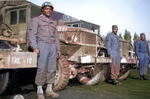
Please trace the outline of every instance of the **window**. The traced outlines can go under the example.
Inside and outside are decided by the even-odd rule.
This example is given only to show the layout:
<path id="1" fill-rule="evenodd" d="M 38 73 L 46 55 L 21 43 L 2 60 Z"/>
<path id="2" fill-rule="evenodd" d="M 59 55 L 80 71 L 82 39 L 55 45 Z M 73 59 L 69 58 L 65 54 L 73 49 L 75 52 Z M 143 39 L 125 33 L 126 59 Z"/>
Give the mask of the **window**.
<path id="1" fill-rule="evenodd" d="M 73 24 L 73 27 L 79 27 L 78 24 Z"/>
<path id="2" fill-rule="evenodd" d="M 11 17 L 10 24 L 12 25 L 13 24 L 17 24 L 17 11 L 12 11 L 11 13 Z"/>
<path id="3" fill-rule="evenodd" d="M 19 10 L 13 11 L 10 12 L 11 16 L 10 21 L 10 25 L 12 25 L 22 23 L 26 23 L 26 10 L 24 8 L 23 10 Z"/>
<path id="4" fill-rule="evenodd" d="M 26 10 L 20 10 L 19 13 L 19 23 L 26 23 Z"/>
<path id="5" fill-rule="evenodd" d="M 65 26 L 71 27 L 71 25 L 67 25 Z"/>
<path id="6" fill-rule="evenodd" d="M 77 24 L 68 24 L 65 26 L 74 27 L 79 27 L 79 26 L 78 22 Z"/>

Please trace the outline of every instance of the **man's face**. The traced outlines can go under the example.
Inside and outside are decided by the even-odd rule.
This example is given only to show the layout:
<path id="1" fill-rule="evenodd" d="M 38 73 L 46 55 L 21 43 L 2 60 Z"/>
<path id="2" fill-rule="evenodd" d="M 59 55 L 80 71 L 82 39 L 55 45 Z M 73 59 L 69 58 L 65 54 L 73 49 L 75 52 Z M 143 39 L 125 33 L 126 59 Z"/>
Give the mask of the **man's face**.
<path id="1" fill-rule="evenodd" d="M 113 33 L 117 35 L 118 29 L 119 28 L 114 28 L 112 31 Z"/>
<path id="2" fill-rule="evenodd" d="M 143 40 L 145 40 L 145 35 L 141 35 L 141 40 L 145 41 Z"/>
<path id="3" fill-rule="evenodd" d="M 52 8 L 48 6 L 45 6 L 42 10 L 43 14 L 47 17 L 51 17 L 50 16 L 52 12 Z"/>

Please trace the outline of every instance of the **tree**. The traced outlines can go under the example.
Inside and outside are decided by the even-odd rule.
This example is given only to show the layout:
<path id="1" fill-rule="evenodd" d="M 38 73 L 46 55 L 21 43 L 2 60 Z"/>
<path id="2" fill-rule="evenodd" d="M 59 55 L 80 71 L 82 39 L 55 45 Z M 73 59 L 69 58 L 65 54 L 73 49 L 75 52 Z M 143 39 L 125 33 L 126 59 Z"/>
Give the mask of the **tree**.
<path id="1" fill-rule="evenodd" d="M 130 42 L 131 44 L 131 37 L 132 37 L 130 33 L 130 31 L 127 31 L 125 28 L 124 39 Z"/>
<path id="2" fill-rule="evenodd" d="M 123 39 L 121 38 L 123 38 L 120 32 L 119 34 L 119 38 Z"/>
<path id="3" fill-rule="evenodd" d="M 136 33 L 135 31 L 133 40 L 136 41 L 138 38 L 139 40 L 139 37 Z"/>

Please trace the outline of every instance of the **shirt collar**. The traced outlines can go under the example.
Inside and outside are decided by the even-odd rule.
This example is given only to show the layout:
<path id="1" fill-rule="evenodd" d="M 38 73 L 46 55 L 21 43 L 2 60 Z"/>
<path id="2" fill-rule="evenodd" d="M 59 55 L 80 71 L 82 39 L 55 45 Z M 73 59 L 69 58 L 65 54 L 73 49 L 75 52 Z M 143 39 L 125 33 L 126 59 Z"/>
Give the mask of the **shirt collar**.
<path id="1" fill-rule="evenodd" d="M 46 19 L 42 13 L 40 16 L 40 19 L 46 22 L 50 22 L 50 23 L 54 21 L 50 18 L 49 21 L 47 20 Z"/>
<path id="2" fill-rule="evenodd" d="M 118 36 L 113 33 L 110 33 L 114 36 L 116 37 Z"/>

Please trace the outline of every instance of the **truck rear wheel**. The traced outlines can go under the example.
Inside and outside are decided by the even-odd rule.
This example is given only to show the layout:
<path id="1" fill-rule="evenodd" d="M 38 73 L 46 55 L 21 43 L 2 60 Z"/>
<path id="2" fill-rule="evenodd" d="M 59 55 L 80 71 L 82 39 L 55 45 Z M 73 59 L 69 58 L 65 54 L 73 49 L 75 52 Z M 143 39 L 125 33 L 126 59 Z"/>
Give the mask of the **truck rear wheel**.
<path id="1" fill-rule="evenodd" d="M 9 78 L 9 73 L 8 72 L 2 73 L 4 72 L 0 73 L 0 94 L 5 90 L 8 84 Z"/>
<path id="2" fill-rule="evenodd" d="M 69 74 L 70 70 L 69 72 L 69 66 L 67 61 L 65 57 L 65 56 L 62 55 L 57 61 L 57 69 L 55 79 L 55 83 L 53 87 L 54 92 L 55 91 L 59 91 L 62 90 L 67 86 L 69 79 Z"/>
<path id="3" fill-rule="evenodd" d="M 120 69 L 120 73 L 118 77 L 119 80 L 123 80 L 127 79 L 130 75 L 132 70 L 130 66 L 131 65 L 121 65 Z M 107 65 L 106 67 L 105 65 L 104 72 L 105 81 L 108 82 L 111 78 L 110 73 L 111 75 L 111 69 L 110 65 Z"/>
<path id="4" fill-rule="evenodd" d="M 118 79 L 120 80 L 124 80 L 128 78 L 130 75 L 132 70 L 130 66 L 131 65 L 121 65 L 120 74 Z"/>

